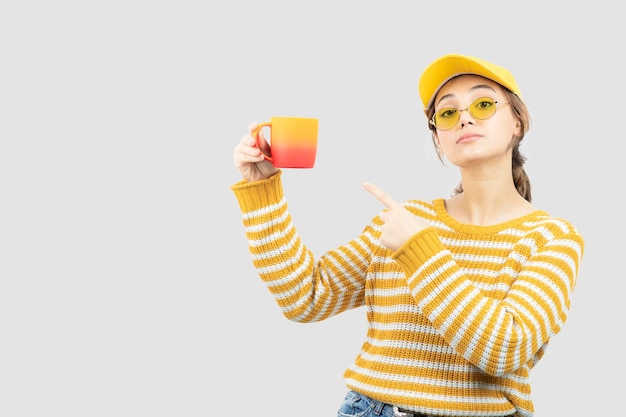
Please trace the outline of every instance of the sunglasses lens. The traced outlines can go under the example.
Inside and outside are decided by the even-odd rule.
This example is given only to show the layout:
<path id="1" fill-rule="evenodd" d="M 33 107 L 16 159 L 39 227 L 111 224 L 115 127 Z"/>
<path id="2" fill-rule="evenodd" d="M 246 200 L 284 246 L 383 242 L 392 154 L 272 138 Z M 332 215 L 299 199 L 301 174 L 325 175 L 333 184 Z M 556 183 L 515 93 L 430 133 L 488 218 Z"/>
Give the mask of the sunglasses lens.
<path id="1" fill-rule="evenodd" d="M 495 114 L 496 110 L 496 104 L 494 100 L 490 98 L 479 98 L 473 102 L 468 110 L 474 118 L 482 120 L 487 119 L 491 117 Z"/>
<path id="2" fill-rule="evenodd" d="M 435 113 L 433 120 L 434 124 L 438 129 L 443 130 L 448 130 L 455 126 L 459 119 L 460 113 L 458 109 L 452 108 L 444 108 Z"/>

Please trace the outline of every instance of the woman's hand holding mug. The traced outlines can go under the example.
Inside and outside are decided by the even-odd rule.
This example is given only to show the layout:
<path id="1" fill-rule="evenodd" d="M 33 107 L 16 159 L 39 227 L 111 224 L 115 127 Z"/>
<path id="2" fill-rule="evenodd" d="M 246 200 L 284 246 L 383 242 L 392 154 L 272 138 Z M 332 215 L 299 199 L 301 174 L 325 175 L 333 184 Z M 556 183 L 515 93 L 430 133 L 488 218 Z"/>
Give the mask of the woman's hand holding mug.
<path id="1" fill-rule="evenodd" d="M 278 170 L 271 162 L 267 160 L 263 152 L 270 152 L 270 147 L 265 139 L 262 131 L 259 131 L 257 136 L 258 127 L 258 123 L 251 123 L 248 128 L 250 132 L 241 138 L 240 142 L 235 148 L 233 156 L 235 165 L 244 179 L 250 182 L 266 179 L 275 174 Z"/>

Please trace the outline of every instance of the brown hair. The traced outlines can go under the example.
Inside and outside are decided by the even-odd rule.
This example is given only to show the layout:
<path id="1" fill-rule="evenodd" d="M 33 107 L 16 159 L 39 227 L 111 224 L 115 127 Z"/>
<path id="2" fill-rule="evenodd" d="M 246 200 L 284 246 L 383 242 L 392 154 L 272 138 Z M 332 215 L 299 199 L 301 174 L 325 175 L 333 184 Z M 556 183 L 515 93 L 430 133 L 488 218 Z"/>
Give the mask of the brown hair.
<path id="1" fill-rule="evenodd" d="M 519 194 L 529 202 L 532 202 L 531 187 L 530 180 L 523 167 L 526 161 L 526 157 L 520 153 L 519 147 L 522 140 L 529 129 L 531 120 L 529 111 L 525 104 L 520 97 L 503 87 L 504 93 L 509 103 L 514 115 L 519 119 L 521 134 L 517 136 L 513 135 L 510 145 L 512 149 L 512 173 L 515 186 Z M 432 132 L 431 136 L 439 159 L 445 166 L 445 163 L 437 145 L 436 129 L 429 121 L 428 126 Z M 427 117 L 430 121 L 434 113 L 434 102 L 429 108 L 427 112 Z M 463 192 L 462 184 L 459 184 L 455 189 L 453 194 L 455 195 Z"/>

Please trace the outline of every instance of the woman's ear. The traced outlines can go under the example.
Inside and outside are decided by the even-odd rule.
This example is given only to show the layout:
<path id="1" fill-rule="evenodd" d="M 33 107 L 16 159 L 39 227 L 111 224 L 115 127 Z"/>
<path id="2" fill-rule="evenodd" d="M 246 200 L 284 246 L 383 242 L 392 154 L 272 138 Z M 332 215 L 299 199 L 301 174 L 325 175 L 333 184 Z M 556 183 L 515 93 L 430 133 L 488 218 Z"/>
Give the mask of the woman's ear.
<path id="1" fill-rule="evenodd" d="M 516 136 L 520 136 L 522 134 L 521 129 L 521 120 L 519 119 L 517 119 L 515 126 L 515 134 Z"/>

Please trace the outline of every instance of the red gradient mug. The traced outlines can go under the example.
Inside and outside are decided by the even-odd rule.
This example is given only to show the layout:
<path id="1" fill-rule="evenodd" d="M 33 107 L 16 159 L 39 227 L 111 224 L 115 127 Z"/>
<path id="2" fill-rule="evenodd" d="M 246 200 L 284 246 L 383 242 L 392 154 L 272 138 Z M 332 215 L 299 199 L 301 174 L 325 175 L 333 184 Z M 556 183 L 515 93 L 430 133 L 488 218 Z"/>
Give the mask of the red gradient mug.
<path id="1" fill-rule="evenodd" d="M 265 158 L 273 163 L 276 168 L 313 168 L 316 160 L 318 136 L 318 119 L 314 118 L 290 117 L 272 117 L 269 122 L 264 122 L 259 124 L 253 134 L 256 139 L 257 145 L 260 149 L 259 139 L 259 135 L 262 129 L 266 127 L 269 129 L 269 136 L 265 135 L 271 150 L 270 155 L 264 154 Z"/>

